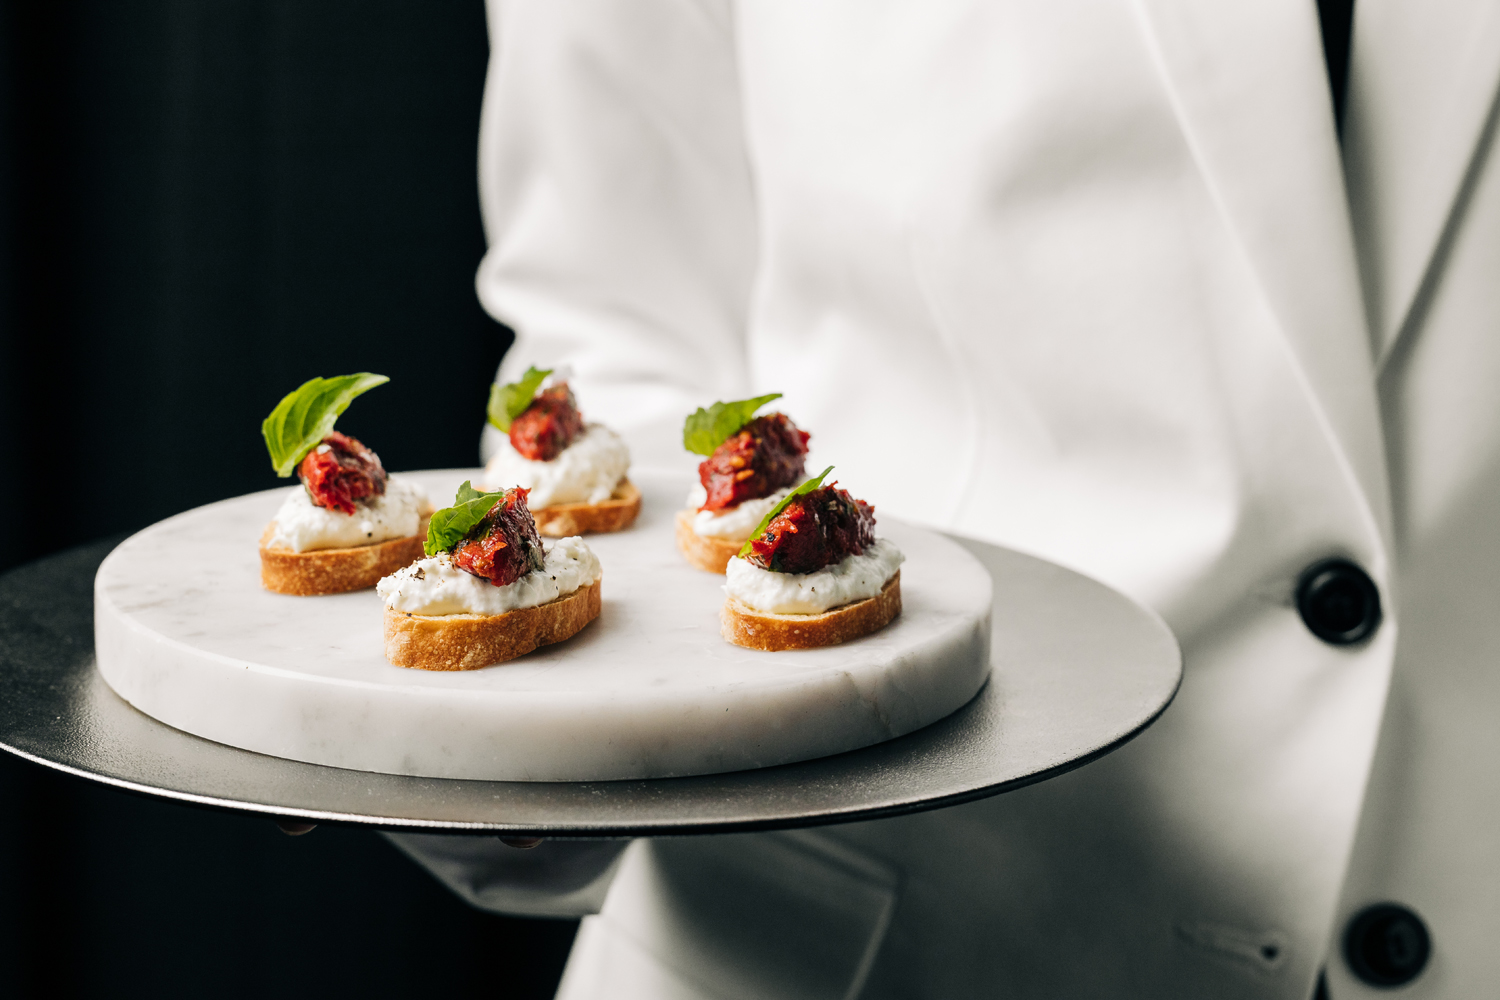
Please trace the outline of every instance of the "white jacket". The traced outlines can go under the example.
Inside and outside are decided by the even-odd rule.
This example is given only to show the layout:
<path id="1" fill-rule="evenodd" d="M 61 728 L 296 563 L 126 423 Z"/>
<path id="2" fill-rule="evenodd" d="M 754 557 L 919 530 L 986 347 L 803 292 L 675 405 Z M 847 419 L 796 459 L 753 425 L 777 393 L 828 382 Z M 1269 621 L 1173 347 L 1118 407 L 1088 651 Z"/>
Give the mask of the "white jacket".
<path id="1" fill-rule="evenodd" d="M 1185 652 L 1185 682 L 1173 708 L 1138 741 L 1079 772 L 991 800 L 917 816 L 802 833 L 639 843 L 627 852 L 600 916 L 585 920 L 561 997 L 1307 997 L 1325 960 L 1334 998 L 1381 995 L 1350 978 L 1335 945 L 1348 914 L 1381 898 L 1411 906 L 1433 931 L 1434 960 L 1409 995 L 1474 997 L 1500 982 L 1500 668 L 1500 164 L 1488 155 L 1500 62 L 1500 0 L 1358 0 L 1342 161 L 1312 0 L 883 0 L 496 0 L 480 160 L 489 249 L 477 280 L 484 306 L 519 332 L 503 371 L 568 362 L 585 413 L 671 450 L 682 414 L 701 402 L 774 390 L 845 485 L 886 513 L 1029 551 L 1085 571 L 1152 605 L 1173 625 Z M 1305 628 L 1291 597 L 1303 567 L 1327 555 L 1353 559 L 1380 587 L 1385 622 L 1363 646 L 1327 646 Z"/>

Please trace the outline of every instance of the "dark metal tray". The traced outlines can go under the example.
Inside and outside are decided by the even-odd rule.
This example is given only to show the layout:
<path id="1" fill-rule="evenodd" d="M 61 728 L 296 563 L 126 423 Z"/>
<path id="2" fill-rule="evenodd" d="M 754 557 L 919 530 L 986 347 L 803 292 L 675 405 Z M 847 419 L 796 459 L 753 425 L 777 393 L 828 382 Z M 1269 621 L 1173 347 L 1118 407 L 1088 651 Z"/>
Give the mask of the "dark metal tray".
<path id="1" fill-rule="evenodd" d="M 240 812 L 401 830 L 585 837 L 687 834 L 789 828 L 869 819 L 955 804 L 1015 789 L 1068 771 L 1115 750 L 1150 725 L 1171 702 L 1181 679 L 1180 655 L 1170 632 L 1157 616 L 1102 584 L 1044 561 L 986 544 L 961 540 L 991 571 L 995 584 L 993 676 L 973 701 L 952 715 L 915 733 L 856 751 L 790 765 L 702 777 L 581 783 L 486 782 L 399 776 L 306 764 L 228 747 L 175 730 L 135 710 L 108 687 L 94 668 L 92 581 L 112 542 L 83 546 L 0 575 L 0 747 L 39 764 L 137 793 Z"/>

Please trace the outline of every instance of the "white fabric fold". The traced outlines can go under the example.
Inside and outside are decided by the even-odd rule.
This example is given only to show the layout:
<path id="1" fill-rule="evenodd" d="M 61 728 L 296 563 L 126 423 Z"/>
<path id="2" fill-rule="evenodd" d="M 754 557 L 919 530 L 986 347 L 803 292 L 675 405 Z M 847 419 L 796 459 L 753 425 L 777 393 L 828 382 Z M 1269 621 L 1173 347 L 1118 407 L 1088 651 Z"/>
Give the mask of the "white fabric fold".
<path id="1" fill-rule="evenodd" d="M 469 904 L 491 912 L 521 916 L 570 918 L 596 913 L 601 907 L 627 841 L 547 841 L 527 851 L 504 845 L 497 837 L 387 833 L 383 836 Z"/>

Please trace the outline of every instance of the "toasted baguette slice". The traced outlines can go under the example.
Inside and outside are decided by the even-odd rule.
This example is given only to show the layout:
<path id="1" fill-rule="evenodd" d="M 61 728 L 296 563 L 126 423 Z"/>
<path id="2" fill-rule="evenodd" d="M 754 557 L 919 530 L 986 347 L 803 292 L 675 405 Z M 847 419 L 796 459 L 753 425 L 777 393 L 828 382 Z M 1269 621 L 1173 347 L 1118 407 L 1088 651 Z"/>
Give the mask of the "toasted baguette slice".
<path id="1" fill-rule="evenodd" d="M 416 535 L 361 546 L 298 552 L 283 546 L 270 546 L 269 542 L 275 531 L 275 522 L 267 526 L 259 542 L 262 584 L 267 590 L 288 595 L 305 596 L 341 593 L 373 587 L 383 577 L 422 557 L 430 511 L 423 514 Z"/>
<path id="2" fill-rule="evenodd" d="M 689 563 L 695 567 L 712 573 L 725 574 L 729 560 L 744 546 L 744 540 L 700 536 L 693 529 L 693 522 L 696 511 L 692 509 L 684 509 L 677 513 L 675 537 L 678 547 Z"/>
<path id="3" fill-rule="evenodd" d="M 747 648 L 770 651 L 815 648 L 839 644 L 877 631 L 894 619 L 901 611 L 900 574 L 899 569 L 874 597 L 814 615 L 773 614 L 757 611 L 732 598 L 727 599 L 721 611 L 721 634 L 727 641 Z"/>
<path id="4" fill-rule="evenodd" d="M 566 537 L 591 533 L 604 533 L 620 531 L 630 526 L 636 519 L 641 507 L 641 492 L 627 479 L 622 479 L 609 499 L 597 504 L 567 504 L 530 509 L 540 535 L 551 537 Z"/>
<path id="5" fill-rule="evenodd" d="M 384 609 L 384 643 L 386 659 L 396 666 L 428 670 L 470 670 L 504 662 L 530 652 L 543 645 L 560 642 L 574 635 L 600 614 L 602 579 L 541 606 L 516 610 L 498 615 L 462 614 L 430 616 Z"/>

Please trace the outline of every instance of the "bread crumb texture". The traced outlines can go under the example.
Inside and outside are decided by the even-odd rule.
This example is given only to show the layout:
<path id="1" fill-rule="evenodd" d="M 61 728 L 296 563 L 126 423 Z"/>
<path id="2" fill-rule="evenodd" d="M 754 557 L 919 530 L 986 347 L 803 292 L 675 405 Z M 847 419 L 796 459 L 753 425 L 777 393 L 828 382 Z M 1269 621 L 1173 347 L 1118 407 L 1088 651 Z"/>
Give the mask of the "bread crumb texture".
<path id="1" fill-rule="evenodd" d="M 576 634 L 601 613 L 602 579 L 545 604 L 494 615 L 461 614 L 430 616 L 384 609 L 384 642 L 386 659 L 395 666 L 428 670 L 472 670 L 514 659 L 545 645 L 560 642 Z"/>
<path id="2" fill-rule="evenodd" d="M 724 574 L 730 559 L 736 555 L 744 544 L 744 540 L 733 540 L 724 538 L 700 536 L 693 528 L 694 510 L 685 508 L 676 514 L 675 531 L 677 546 L 688 562 L 696 568 L 713 573 Z"/>
<path id="3" fill-rule="evenodd" d="M 900 573 L 899 569 L 876 596 L 819 614 L 808 615 L 772 614 L 756 611 L 732 598 L 727 599 L 721 611 L 721 634 L 729 642 L 748 648 L 767 651 L 816 648 L 843 643 L 875 632 L 889 624 L 901 612 Z"/>
<path id="4" fill-rule="evenodd" d="M 341 593 L 373 587 L 379 580 L 421 557 L 429 518 L 423 515 L 416 535 L 363 546 L 297 552 L 287 547 L 269 545 L 277 527 L 274 522 L 267 527 L 261 538 L 259 549 L 262 585 L 272 592 L 297 596 L 309 596 Z"/>
<path id="5" fill-rule="evenodd" d="M 627 479 L 622 479 L 609 499 L 597 504 L 576 503 L 531 509 L 539 534 L 549 537 L 565 537 L 584 534 L 617 532 L 634 524 L 641 507 L 641 494 L 638 488 Z"/>

